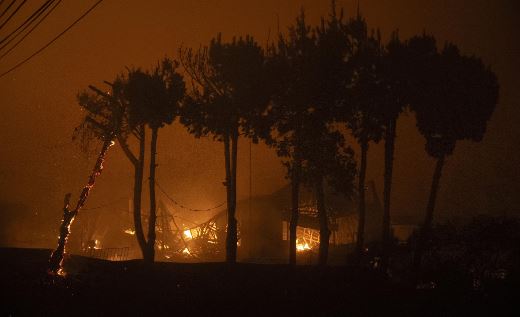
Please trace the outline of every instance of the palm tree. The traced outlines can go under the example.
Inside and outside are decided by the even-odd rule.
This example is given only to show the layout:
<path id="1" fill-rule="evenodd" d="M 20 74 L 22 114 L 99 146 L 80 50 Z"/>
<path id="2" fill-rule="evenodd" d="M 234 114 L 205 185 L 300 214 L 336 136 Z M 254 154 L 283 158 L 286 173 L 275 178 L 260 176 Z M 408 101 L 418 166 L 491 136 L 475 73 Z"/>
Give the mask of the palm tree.
<path id="1" fill-rule="evenodd" d="M 190 49 L 180 49 L 181 62 L 194 83 L 191 95 L 185 101 L 181 120 L 191 133 L 197 137 L 213 135 L 216 140 L 223 142 L 224 146 L 225 168 L 226 179 L 224 183 L 227 195 L 227 213 L 226 262 L 235 264 L 237 255 L 237 244 L 236 195 L 237 151 L 240 132 L 257 140 L 254 129 L 258 117 L 264 113 L 269 103 L 269 95 L 267 86 L 264 51 L 251 36 L 233 38 L 231 42 L 223 42 L 220 33 L 216 38 L 212 39 L 208 47 L 202 48 L 197 51 Z"/>
<path id="2" fill-rule="evenodd" d="M 315 194 L 317 206 L 318 218 L 320 226 L 319 265 L 326 265 L 328 260 L 330 232 L 329 225 L 329 214 L 326 206 L 325 193 L 324 187 L 326 182 L 339 193 L 344 195 L 348 198 L 352 197 L 354 191 L 354 187 L 353 183 L 356 175 L 356 164 L 353 158 L 354 154 L 351 148 L 346 146 L 344 141 L 344 137 L 342 133 L 319 126 L 320 122 L 323 122 L 323 118 L 310 118 L 309 122 L 315 122 L 307 126 L 313 128 L 306 129 L 303 137 L 304 141 L 301 148 L 302 164 L 302 181 L 308 186 L 315 190 Z"/>
<path id="3" fill-rule="evenodd" d="M 104 81 L 110 86 L 112 93 L 109 94 L 94 86 L 88 86 L 93 93 L 83 93 L 81 96 L 82 103 L 87 107 L 88 111 L 111 113 L 111 109 L 119 109 L 119 114 L 117 118 L 120 130 L 116 138 L 124 153 L 127 157 L 134 168 L 133 205 L 133 214 L 135 231 L 135 235 L 144 258 L 147 248 L 147 244 L 142 225 L 141 215 L 142 183 L 143 183 L 145 151 L 146 131 L 144 121 L 136 118 L 134 113 L 130 119 L 128 99 L 125 96 L 125 87 L 128 83 L 128 76 L 125 74 L 120 74 L 111 82 Z M 137 139 L 139 146 L 137 155 L 132 151 L 128 141 L 131 136 Z M 82 133 L 82 143 L 86 145 L 91 138 L 86 133 L 90 129 L 81 129 Z M 128 72 L 133 71 L 129 69 Z"/>
<path id="4" fill-rule="evenodd" d="M 280 33 L 277 46 L 271 48 L 269 59 L 269 68 L 271 77 L 269 81 L 273 83 L 272 104 L 267 117 L 275 134 L 266 140 L 269 145 L 276 148 L 277 155 L 281 158 L 283 163 L 287 168 L 287 176 L 291 182 L 291 215 L 289 227 L 289 263 L 294 265 L 296 261 L 296 233 L 299 215 L 299 191 L 302 179 L 302 153 L 305 129 L 304 120 L 309 107 L 307 102 L 311 98 L 316 78 L 315 73 L 316 37 L 311 31 L 311 27 L 306 24 L 303 9 L 296 21 L 295 25 L 289 28 L 288 40 Z"/>
<path id="5" fill-rule="evenodd" d="M 382 237 L 381 270 L 386 271 L 388 264 L 390 253 L 391 229 L 391 214 L 390 209 L 393 167 L 397 120 L 400 114 L 408 104 L 409 80 L 407 73 L 408 59 L 406 46 L 399 38 L 398 33 L 394 32 L 389 42 L 384 49 L 383 53 L 379 62 L 380 64 L 379 80 L 376 79 L 380 87 L 378 99 L 381 100 L 379 115 L 383 124 L 384 130 L 385 151 L 384 186 L 384 203 L 383 214 Z"/>
<path id="6" fill-rule="evenodd" d="M 77 202 L 73 209 L 69 208 L 71 193 L 65 194 L 63 216 L 60 228 L 57 248 L 52 252 L 48 266 L 48 272 L 53 275 L 64 273 L 62 269 L 63 258 L 67 241 L 70 234 L 70 227 L 80 210 L 84 205 L 91 191 L 95 184 L 96 178 L 101 174 L 106 156 L 109 149 L 114 143 L 114 139 L 118 136 L 122 129 L 121 125 L 123 113 L 123 108 L 115 101 L 114 93 L 104 93 L 91 86 L 92 93 L 84 92 L 77 96 L 80 107 L 86 110 L 86 114 L 80 126 L 76 128 L 74 138 L 78 137 L 86 147 L 92 139 L 98 139 L 104 141 L 91 174 L 86 185 L 81 192 Z"/>
<path id="7" fill-rule="evenodd" d="M 142 187 L 144 172 L 145 148 L 146 132 L 144 120 L 136 118 L 134 112 L 130 118 L 130 110 L 129 103 L 125 95 L 125 88 L 128 83 L 128 74 L 121 74 L 115 78 L 113 82 L 104 82 L 112 88 L 112 94 L 107 94 L 102 90 L 93 86 L 89 86 L 96 94 L 84 94 L 83 98 L 85 99 L 84 103 L 88 103 L 92 104 L 96 103 L 97 98 L 103 97 L 109 102 L 101 103 L 97 103 L 99 107 L 103 107 L 108 112 L 112 107 L 119 106 L 121 115 L 118 117 L 120 128 L 120 132 L 116 137 L 119 144 L 124 153 L 134 168 L 133 205 L 133 214 L 135 231 L 135 235 L 144 258 L 147 250 L 147 244 L 142 225 L 141 215 Z M 138 142 L 139 148 L 137 154 L 132 151 L 129 142 L 129 137 L 134 137 Z M 133 72 L 129 68 L 128 73 Z"/>
<path id="8" fill-rule="evenodd" d="M 125 95 L 125 88 L 128 83 L 128 75 L 122 74 L 115 78 L 113 82 L 106 82 L 112 89 L 112 98 L 108 100 L 112 103 L 103 104 L 103 106 L 109 109 L 117 104 L 121 109 L 121 116 L 119 117 L 121 129 L 120 133 L 116 137 L 119 144 L 124 153 L 134 168 L 133 205 L 133 214 L 135 233 L 136 238 L 144 259 L 147 248 L 147 244 L 143 229 L 141 212 L 142 196 L 142 187 L 144 172 L 146 132 L 144 121 L 135 117 L 134 112 L 130 118 L 130 109 L 128 101 Z M 138 150 L 136 155 L 132 150 L 128 142 L 130 137 L 134 137 L 138 142 Z M 95 91 L 97 96 L 103 96 L 108 97 L 108 95 L 100 89 L 90 86 Z M 95 101 L 96 96 L 90 96 L 86 95 L 85 98 L 91 98 L 91 102 Z M 129 68 L 128 73 L 133 72 Z"/>
<path id="9" fill-rule="evenodd" d="M 437 160 L 424 220 L 414 256 L 414 268 L 420 269 L 422 256 L 431 232 L 436 199 L 443 168 L 445 164 L 446 157 L 453 154 L 457 140 L 470 140 L 478 142 L 482 140 L 489 120 L 498 101 L 499 88 L 496 76 L 480 59 L 461 55 L 458 48 L 452 44 L 447 44 L 439 55 L 437 51 L 433 37 L 424 36 L 411 39 L 409 45 L 417 58 L 413 79 L 415 87 L 412 104 L 416 114 L 418 129 L 426 140 L 426 151 L 429 155 Z"/>
<path id="10" fill-rule="evenodd" d="M 144 245 L 143 252 L 144 260 L 150 263 L 154 261 L 155 251 L 155 242 L 156 236 L 155 232 L 156 220 L 155 173 L 157 165 L 156 160 L 158 130 L 166 124 L 171 124 L 179 112 L 180 105 L 185 93 L 185 85 L 182 77 L 177 71 L 178 63 L 165 57 L 151 72 L 143 71 L 137 69 L 129 72 L 127 82 L 124 86 L 124 95 L 128 102 L 129 110 L 129 115 L 131 126 L 141 127 L 142 131 L 139 139 L 144 141 L 144 132 L 143 125 L 148 125 L 151 130 L 150 153 L 149 185 L 150 199 L 150 214 L 148 224 L 148 240 L 139 242 Z M 142 169 L 141 152 L 140 157 L 137 163 L 141 173 L 139 176 L 142 177 Z M 144 238 L 142 227 L 139 229 L 141 238 Z M 136 222 L 136 235 L 138 230 Z"/>
<path id="11" fill-rule="evenodd" d="M 316 194 L 320 229 L 320 265 L 327 262 L 329 234 L 327 210 L 325 205 L 324 182 L 330 175 L 333 168 L 337 174 L 341 162 L 340 150 L 344 140 L 341 134 L 330 130 L 329 124 L 334 120 L 332 109 L 340 100 L 345 76 L 345 58 L 349 51 L 349 44 L 346 40 L 343 13 L 337 15 L 333 1 L 331 13 L 327 20 L 323 19 L 320 26 L 314 29 L 306 24 L 303 10 L 297 18 L 295 25 L 290 27 L 287 40 L 280 34 L 277 47 L 272 49 L 269 61 L 273 69 L 271 82 L 274 86 L 272 98 L 272 106 L 269 110 L 270 125 L 276 134 L 269 144 L 276 147 L 278 156 L 282 158 L 288 169 L 288 176 L 291 180 L 292 190 L 289 247 L 289 264 L 296 264 L 296 233 L 299 215 L 299 190 L 301 181 L 313 188 Z"/>
<path id="12" fill-rule="evenodd" d="M 381 92 L 383 88 L 379 73 L 381 69 L 381 55 L 383 51 L 379 34 L 368 34 L 366 22 L 358 12 L 357 17 L 349 21 L 348 28 L 352 50 L 352 57 L 350 61 L 351 73 L 347 74 L 350 81 L 345 92 L 344 102 L 340 104 L 340 120 L 345 122 L 360 146 L 360 166 L 358 178 L 358 225 L 356 243 L 356 253 L 358 260 L 362 256 L 364 248 L 364 238 L 366 217 L 365 184 L 367 165 L 367 156 L 370 142 L 378 143 L 383 138 L 384 128 L 381 116 L 381 108 L 384 103 Z"/>

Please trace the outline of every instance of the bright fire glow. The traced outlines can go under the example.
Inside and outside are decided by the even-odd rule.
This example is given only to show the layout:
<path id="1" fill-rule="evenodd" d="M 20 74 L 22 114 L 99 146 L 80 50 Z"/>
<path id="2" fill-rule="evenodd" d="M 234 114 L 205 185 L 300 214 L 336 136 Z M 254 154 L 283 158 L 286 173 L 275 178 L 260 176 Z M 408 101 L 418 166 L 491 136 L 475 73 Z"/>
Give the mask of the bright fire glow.
<path id="1" fill-rule="evenodd" d="M 191 252 L 190 251 L 187 247 L 183 249 L 182 253 L 186 255 L 191 255 Z"/>
<path id="2" fill-rule="evenodd" d="M 297 240 L 296 243 L 296 249 L 299 253 L 300 252 L 306 251 L 311 249 L 311 248 L 308 243 L 304 242 L 305 243 L 302 243 Z"/>
<path id="3" fill-rule="evenodd" d="M 135 230 L 130 229 L 126 229 L 124 232 L 130 235 L 134 235 L 135 234 Z"/>
<path id="4" fill-rule="evenodd" d="M 193 234 L 192 236 L 191 230 L 188 229 L 183 232 L 183 233 L 185 237 L 185 238 L 189 239 L 193 239 Z"/>

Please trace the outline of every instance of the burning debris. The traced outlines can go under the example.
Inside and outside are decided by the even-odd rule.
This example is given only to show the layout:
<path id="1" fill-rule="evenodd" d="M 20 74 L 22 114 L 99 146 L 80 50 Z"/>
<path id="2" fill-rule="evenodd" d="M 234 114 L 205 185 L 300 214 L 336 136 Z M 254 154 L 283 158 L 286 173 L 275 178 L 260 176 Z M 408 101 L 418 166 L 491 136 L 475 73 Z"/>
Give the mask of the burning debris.
<path id="1" fill-rule="evenodd" d="M 221 228 L 217 225 L 217 218 L 221 216 L 220 214 L 215 215 L 203 223 L 193 223 L 193 226 L 187 226 L 183 223 L 179 223 L 179 219 L 175 217 L 162 201 L 159 201 L 159 213 L 158 220 L 156 224 L 157 240 L 156 246 L 159 256 L 164 259 L 169 260 L 198 259 L 217 259 L 219 255 L 223 252 L 224 243 L 218 240 L 219 237 L 225 237 L 225 230 Z"/>
<path id="2" fill-rule="evenodd" d="M 107 138 L 104 142 L 91 175 L 87 184 L 83 189 L 81 193 L 75 208 L 71 211 L 69 208 L 71 194 L 69 193 L 65 195 L 64 204 L 63 219 L 60 228 L 60 232 L 57 249 L 53 251 L 49 260 L 48 273 L 55 275 L 64 275 L 65 273 L 62 267 L 66 244 L 70 233 L 70 227 L 79 211 L 84 205 L 92 188 L 94 187 L 96 179 L 101 173 L 103 169 L 103 163 L 109 149 L 114 143 L 111 138 Z"/>
<path id="3" fill-rule="evenodd" d="M 299 252 L 308 251 L 306 250 L 311 250 L 311 248 L 308 243 L 304 242 L 300 242 L 300 241 L 298 238 L 296 241 L 296 250 Z"/>
<path id="4" fill-rule="evenodd" d="M 130 235 L 135 235 L 135 230 L 131 229 L 127 229 L 123 232 Z"/>
<path id="5" fill-rule="evenodd" d="M 317 248 L 319 245 L 319 231 L 314 229 L 297 226 L 297 231 L 296 248 L 297 252 L 302 252 L 311 250 Z"/>

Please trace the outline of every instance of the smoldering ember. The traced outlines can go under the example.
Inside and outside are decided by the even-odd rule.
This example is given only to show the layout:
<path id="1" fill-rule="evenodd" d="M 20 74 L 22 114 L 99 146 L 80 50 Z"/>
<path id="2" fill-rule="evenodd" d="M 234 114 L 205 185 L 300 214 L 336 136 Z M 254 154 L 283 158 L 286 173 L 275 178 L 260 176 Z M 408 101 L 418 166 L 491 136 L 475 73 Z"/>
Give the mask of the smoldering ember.
<path id="1" fill-rule="evenodd" d="M 1 316 L 161 316 L 165 315 L 228 316 L 520 316 L 520 151 L 519 147 L 520 91 L 517 86 L 520 47 L 517 38 L 520 8 L 518 1 L 455 0 L 451 1 L 395 0 L 132 1 L 0 0 L 0 145 L 0 220 Z"/>

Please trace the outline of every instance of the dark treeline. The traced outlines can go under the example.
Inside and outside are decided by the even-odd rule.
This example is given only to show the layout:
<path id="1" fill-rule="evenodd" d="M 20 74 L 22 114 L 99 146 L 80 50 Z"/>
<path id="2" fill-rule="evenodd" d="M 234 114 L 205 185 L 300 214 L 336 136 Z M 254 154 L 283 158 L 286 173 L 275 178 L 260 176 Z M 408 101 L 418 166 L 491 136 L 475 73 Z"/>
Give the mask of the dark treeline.
<path id="1" fill-rule="evenodd" d="M 289 238 L 289 263 L 296 264 L 296 231 L 299 213 L 299 190 L 303 184 L 315 191 L 320 228 L 319 265 L 327 264 L 330 231 L 324 189 L 326 184 L 348 198 L 358 197 L 358 223 L 355 261 L 361 261 L 365 255 L 365 182 L 370 144 L 384 142 L 384 201 L 380 256 L 382 270 L 386 270 L 391 254 L 391 196 L 396 123 L 403 112 L 416 114 L 418 129 L 425 139 L 425 151 L 437 161 L 433 174 L 430 197 L 425 209 L 424 220 L 416 240 L 413 264 L 418 269 L 432 233 L 435 204 L 443 168 L 459 140 L 481 141 L 498 99 L 498 84 L 495 74 L 477 57 L 463 55 L 452 42 L 439 48 L 433 35 L 423 33 L 404 40 L 395 30 L 388 41 L 383 41 L 379 30 L 370 29 L 359 12 L 349 19 L 332 2 L 331 11 L 317 26 L 307 25 L 303 9 L 286 33 L 280 33 L 264 47 L 248 35 L 225 40 L 218 34 L 209 44 L 198 49 L 180 47 L 178 61 L 166 57 L 151 70 L 128 69 L 107 84 L 110 91 L 92 86 L 78 97 L 80 106 L 86 111 L 85 119 L 77 131 L 85 142 L 95 137 L 105 140 L 117 141 L 134 168 L 134 189 L 133 210 L 136 237 L 146 262 L 154 262 L 156 207 L 154 178 L 156 167 L 156 144 L 160 128 L 178 119 L 194 137 L 210 136 L 223 144 L 225 163 L 225 182 L 227 202 L 226 262 L 235 263 L 237 256 L 236 183 L 237 175 L 237 148 L 241 136 L 251 138 L 253 142 L 264 142 L 275 150 L 286 169 L 292 188 L 292 203 Z M 150 203 L 147 237 L 142 222 L 142 193 L 147 130 L 150 132 L 150 165 L 149 169 Z M 346 139 L 351 136 L 359 144 L 360 152 L 355 154 Z M 137 151 L 128 145 L 137 143 Z"/>

